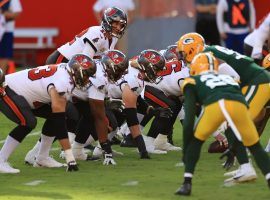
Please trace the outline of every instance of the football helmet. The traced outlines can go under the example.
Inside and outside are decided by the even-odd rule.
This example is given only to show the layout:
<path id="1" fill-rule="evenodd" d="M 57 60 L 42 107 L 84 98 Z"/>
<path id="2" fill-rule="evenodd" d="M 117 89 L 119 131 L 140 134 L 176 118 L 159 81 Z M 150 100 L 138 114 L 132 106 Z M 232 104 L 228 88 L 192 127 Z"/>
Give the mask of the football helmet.
<path id="1" fill-rule="evenodd" d="M 158 51 L 153 50 L 149 49 L 151 50 L 145 50 L 141 52 L 137 60 L 139 70 L 144 73 L 148 81 L 152 83 L 159 83 L 157 82 L 158 77 L 160 79 L 161 77 L 157 73 L 165 69 L 165 60 L 164 56 L 159 53 Z"/>
<path id="2" fill-rule="evenodd" d="M 69 69 L 69 71 L 71 75 L 76 87 L 80 89 L 85 89 L 89 87 L 90 85 L 89 77 L 94 77 L 94 76 L 96 72 L 96 65 L 94 61 L 89 57 L 83 54 L 75 54 L 70 60 L 68 63 Z"/>
<path id="3" fill-rule="evenodd" d="M 270 70 L 270 54 L 268 54 L 263 60 L 262 65 L 266 70 Z"/>
<path id="4" fill-rule="evenodd" d="M 218 70 L 218 62 L 216 58 L 214 57 L 212 53 L 208 52 L 206 53 L 200 53 L 195 56 L 190 65 L 190 75 L 197 75 L 207 71 L 213 72 L 217 72 Z"/>
<path id="5" fill-rule="evenodd" d="M 101 62 L 102 63 L 105 74 L 110 82 L 114 83 L 121 78 L 128 68 L 128 61 L 126 57 L 121 51 L 115 50 L 110 50 L 106 52 L 104 53 L 106 54 L 102 55 Z"/>
<path id="6" fill-rule="evenodd" d="M 169 46 L 168 46 L 163 54 L 166 60 L 167 61 L 176 60 L 180 60 L 181 58 L 179 53 L 177 49 L 177 45 L 171 45 Z"/>
<path id="7" fill-rule="evenodd" d="M 121 38 L 127 26 L 127 15 L 124 11 L 119 8 L 115 7 L 112 7 L 108 8 L 104 11 L 101 24 L 103 30 L 110 33 L 113 36 L 117 38 Z M 121 29 L 119 30 L 116 29 L 112 26 L 113 22 L 117 22 L 121 24 Z"/>
<path id="8" fill-rule="evenodd" d="M 205 43 L 204 39 L 200 34 L 196 33 L 188 33 L 180 37 L 180 38 L 177 43 L 179 53 L 181 57 L 185 59 L 186 62 L 191 63 L 191 62 L 195 55 L 203 51 L 204 49 Z"/>

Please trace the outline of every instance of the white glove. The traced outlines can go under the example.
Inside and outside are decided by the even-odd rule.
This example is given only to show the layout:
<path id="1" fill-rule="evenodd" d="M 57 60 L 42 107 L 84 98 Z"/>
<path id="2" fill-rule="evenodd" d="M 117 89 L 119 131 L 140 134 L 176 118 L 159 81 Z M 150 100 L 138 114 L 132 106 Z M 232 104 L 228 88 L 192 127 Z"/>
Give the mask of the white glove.
<path id="1" fill-rule="evenodd" d="M 111 153 L 106 153 L 105 152 L 104 157 L 103 165 L 116 165 L 116 162 L 115 162 Z"/>

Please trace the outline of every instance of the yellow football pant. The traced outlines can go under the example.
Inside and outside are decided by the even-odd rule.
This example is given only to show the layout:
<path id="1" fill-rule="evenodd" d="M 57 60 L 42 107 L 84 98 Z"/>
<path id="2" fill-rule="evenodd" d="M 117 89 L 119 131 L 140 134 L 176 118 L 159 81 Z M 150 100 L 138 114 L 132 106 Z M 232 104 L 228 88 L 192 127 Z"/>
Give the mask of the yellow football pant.
<path id="1" fill-rule="evenodd" d="M 256 118 L 270 99 L 270 84 L 268 83 L 264 84 L 256 85 L 249 86 L 246 86 L 242 88 L 242 92 L 245 97 L 246 100 L 249 104 L 249 112 L 252 119 L 253 120 L 257 119 Z"/>
<path id="2" fill-rule="evenodd" d="M 222 99 L 214 103 L 204 107 L 197 121 L 194 134 L 197 139 L 204 141 L 225 121 L 227 121 L 238 139 L 243 141 L 244 146 L 251 146 L 259 141 L 259 137 L 257 131 L 253 122 L 249 114 L 247 107 L 242 103 L 237 101 L 227 100 Z"/>

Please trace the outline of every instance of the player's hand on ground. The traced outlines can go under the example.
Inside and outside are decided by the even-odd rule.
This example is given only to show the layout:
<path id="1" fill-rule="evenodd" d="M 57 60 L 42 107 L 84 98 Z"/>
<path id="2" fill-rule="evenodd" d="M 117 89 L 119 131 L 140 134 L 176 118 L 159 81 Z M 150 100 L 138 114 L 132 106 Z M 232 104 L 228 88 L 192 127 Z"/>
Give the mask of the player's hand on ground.
<path id="1" fill-rule="evenodd" d="M 67 172 L 78 171 L 79 169 L 78 170 L 78 166 L 76 162 L 77 161 L 69 161 L 71 162 L 67 163 L 67 167 L 66 170 Z"/>
<path id="2" fill-rule="evenodd" d="M 233 165 L 235 160 L 235 156 L 234 152 L 230 149 L 227 149 L 220 157 L 220 159 L 224 159 L 222 158 L 226 157 L 226 160 L 224 164 L 223 163 L 223 168 L 226 168 L 224 169 L 229 170 Z"/>
<path id="3" fill-rule="evenodd" d="M 114 161 L 112 153 L 106 153 L 105 152 L 104 157 L 103 165 L 116 165 L 116 162 Z"/>

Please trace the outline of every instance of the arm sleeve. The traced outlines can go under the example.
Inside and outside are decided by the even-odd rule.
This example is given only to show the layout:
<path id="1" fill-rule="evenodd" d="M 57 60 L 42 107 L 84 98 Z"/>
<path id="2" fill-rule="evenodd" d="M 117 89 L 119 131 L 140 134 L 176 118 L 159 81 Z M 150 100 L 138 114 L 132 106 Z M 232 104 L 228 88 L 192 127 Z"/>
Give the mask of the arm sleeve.
<path id="1" fill-rule="evenodd" d="M 252 0 L 250 0 L 250 27 L 253 31 L 255 29 L 256 21 L 256 17 L 254 5 Z"/>
<path id="2" fill-rule="evenodd" d="M 226 4 L 227 3 L 223 1 L 225 0 L 219 0 L 217 6 L 216 19 L 219 33 L 223 33 L 225 32 L 224 29 L 224 21 L 223 16 L 225 11 L 225 7 L 227 7 Z"/>
<path id="3" fill-rule="evenodd" d="M 187 147 L 193 136 L 193 130 L 196 113 L 196 98 L 194 93 L 192 90 L 192 86 L 186 86 L 184 91 L 184 95 L 185 99 L 184 106 L 185 116 L 183 124 L 183 148 L 184 148 L 183 152 L 185 155 Z"/>

